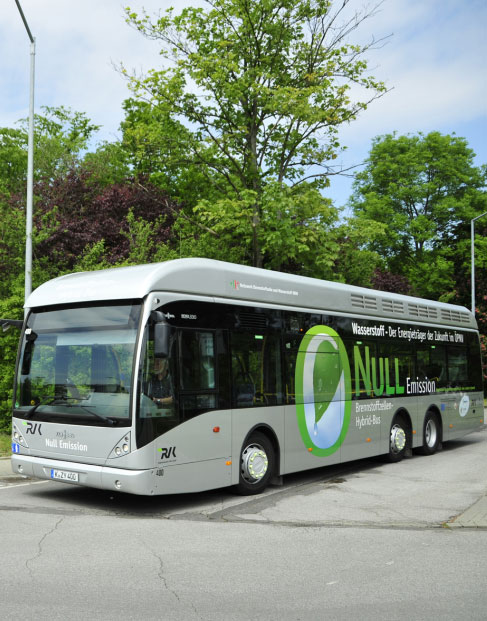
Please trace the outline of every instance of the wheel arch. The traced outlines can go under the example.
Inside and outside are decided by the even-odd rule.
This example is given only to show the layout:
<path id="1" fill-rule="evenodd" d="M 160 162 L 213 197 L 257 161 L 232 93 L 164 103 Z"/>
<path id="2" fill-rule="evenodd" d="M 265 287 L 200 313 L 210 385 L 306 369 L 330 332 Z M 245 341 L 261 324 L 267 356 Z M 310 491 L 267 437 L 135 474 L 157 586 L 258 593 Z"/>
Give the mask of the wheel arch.
<path id="1" fill-rule="evenodd" d="M 395 412 L 392 418 L 391 423 L 391 427 L 397 417 L 401 417 L 405 420 L 406 431 L 407 447 L 409 452 L 408 455 L 410 455 L 413 443 L 413 426 L 411 416 L 408 410 L 404 407 L 399 407 Z"/>
<path id="2" fill-rule="evenodd" d="M 412 431 L 413 429 L 411 415 L 410 415 L 408 410 L 404 407 L 399 407 L 394 413 L 391 423 L 398 417 L 402 417 L 405 420 L 408 432 L 412 435 Z"/>

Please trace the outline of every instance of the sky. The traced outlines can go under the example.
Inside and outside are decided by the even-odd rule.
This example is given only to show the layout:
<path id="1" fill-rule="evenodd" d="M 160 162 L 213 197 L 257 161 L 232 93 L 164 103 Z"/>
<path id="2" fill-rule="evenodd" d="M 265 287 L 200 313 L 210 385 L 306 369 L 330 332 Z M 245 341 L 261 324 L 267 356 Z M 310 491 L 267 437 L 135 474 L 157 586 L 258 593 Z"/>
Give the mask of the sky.
<path id="1" fill-rule="evenodd" d="M 372 75 L 386 83 L 390 91 L 372 104 L 358 119 L 341 129 L 339 139 L 346 148 L 336 162 L 345 168 L 361 164 L 367 156 L 374 137 L 395 131 L 400 135 L 411 133 L 437 131 L 466 138 L 470 147 L 476 154 L 475 165 L 487 164 L 487 0 L 384 0 L 375 15 L 363 23 L 356 35 L 362 40 L 387 38 L 385 45 L 367 54 Z M 173 5 L 176 9 L 191 2 L 186 0 L 83 0 L 19 0 L 36 43 L 35 70 L 35 110 L 39 113 L 42 106 L 64 106 L 87 114 L 93 123 L 103 126 L 96 139 L 113 141 L 120 137 L 119 126 L 123 116 L 122 103 L 130 94 L 126 82 L 114 68 L 121 63 L 129 70 L 141 72 L 160 66 L 158 43 L 143 37 L 125 23 L 123 8 L 127 3 L 137 13 L 144 7 L 152 15 Z M 14 0 L 0 0 L 0 127 L 13 127 L 18 120 L 28 116 L 30 63 L 30 42 Z M 339 208 L 344 205 L 351 193 L 351 178 L 333 176 L 331 186 L 325 192 Z M 361 0 L 351 0 L 351 7 L 358 10 L 366 4 Z"/>

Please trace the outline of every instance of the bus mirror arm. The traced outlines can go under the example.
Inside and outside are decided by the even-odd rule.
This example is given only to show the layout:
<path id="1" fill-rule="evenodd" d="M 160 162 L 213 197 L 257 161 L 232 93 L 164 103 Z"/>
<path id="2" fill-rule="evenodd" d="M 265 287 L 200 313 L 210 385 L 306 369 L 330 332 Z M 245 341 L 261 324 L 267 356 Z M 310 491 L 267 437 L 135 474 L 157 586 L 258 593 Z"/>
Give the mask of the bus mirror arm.
<path id="1" fill-rule="evenodd" d="M 22 328 L 23 324 L 23 320 L 19 320 L 5 319 L 1 318 L 3 319 L 0 319 L 0 325 L 5 333 L 9 328 L 13 326 L 13 327 Z"/>

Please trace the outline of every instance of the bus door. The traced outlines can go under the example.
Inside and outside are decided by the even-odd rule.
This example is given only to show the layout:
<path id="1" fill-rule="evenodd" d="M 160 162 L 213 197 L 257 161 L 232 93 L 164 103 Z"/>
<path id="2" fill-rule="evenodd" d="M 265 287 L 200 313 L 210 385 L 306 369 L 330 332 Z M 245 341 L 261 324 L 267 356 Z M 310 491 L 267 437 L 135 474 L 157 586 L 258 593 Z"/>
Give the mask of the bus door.
<path id="1" fill-rule="evenodd" d="M 178 330 L 178 342 L 176 384 L 176 397 L 181 425 L 180 430 L 182 439 L 180 445 L 179 456 L 187 461 L 209 460 L 219 458 L 229 458 L 231 454 L 231 416 L 229 411 L 224 409 L 225 380 L 219 380 L 228 369 L 219 370 L 219 361 L 224 364 L 224 346 L 222 333 L 216 330 L 183 328 Z"/>

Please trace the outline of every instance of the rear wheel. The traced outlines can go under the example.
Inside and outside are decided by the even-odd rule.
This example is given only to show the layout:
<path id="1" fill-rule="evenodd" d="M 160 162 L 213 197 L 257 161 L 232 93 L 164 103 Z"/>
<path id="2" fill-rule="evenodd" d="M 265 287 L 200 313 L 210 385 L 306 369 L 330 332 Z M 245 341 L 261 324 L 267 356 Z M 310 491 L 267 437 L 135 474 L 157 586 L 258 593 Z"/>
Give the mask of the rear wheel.
<path id="1" fill-rule="evenodd" d="M 441 438 L 440 423 L 437 415 L 433 412 L 427 412 L 424 422 L 423 431 L 423 444 L 419 451 L 425 455 L 432 455 L 438 450 Z"/>
<path id="2" fill-rule="evenodd" d="M 239 482 L 237 486 L 237 491 L 243 495 L 250 495 L 257 494 L 264 490 L 273 474 L 275 463 L 275 455 L 273 446 L 267 436 L 259 432 L 255 432 L 245 441 L 240 454 L 240 463 Z"/>
<path id="3" fill-rule="evenodd" d="M 389 447 L 388 460 L 392 462 L 398 462 L 404 457 L 407 449 L 408 440 L 407 436 L 408 432 L 405 418 L 401 415 L 396 415 L 391 426 L 389 440 Z"/>

